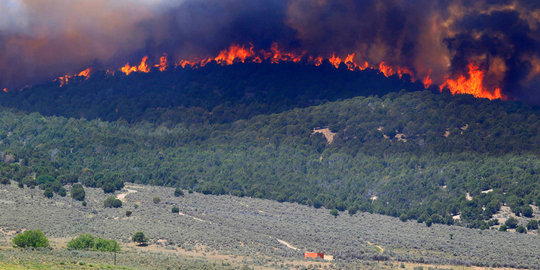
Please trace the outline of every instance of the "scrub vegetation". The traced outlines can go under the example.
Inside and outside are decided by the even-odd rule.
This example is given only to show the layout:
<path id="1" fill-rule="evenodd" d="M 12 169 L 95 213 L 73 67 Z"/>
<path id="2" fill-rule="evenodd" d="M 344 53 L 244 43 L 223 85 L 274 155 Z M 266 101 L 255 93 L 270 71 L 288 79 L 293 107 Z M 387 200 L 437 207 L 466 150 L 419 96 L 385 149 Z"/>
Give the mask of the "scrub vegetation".
<path id="1" fill-rule="evenodd" d="M 125 182 L 131 182 L 180 188 L 206 194 L 244 196 L 291 202 L 354 214 L 358 212 L 378 213 L 433 224 L 454 224 L 483 229 L 499 226 L 494 216 L 508 206 L 513 216 L 526 219 L 539 219 L 537 208 L 540 203 L 540 162 L 537 154 L 540 147 L 540 110 L 519 103 L 484 100 L 465 95 L 436 94 L 424 91 L 391 93 L 381 97 L 359 97 L 315 106 L 225 123 L 205 123 L 182 122 L 170 127 L 143 122 L 128 124 L 124 121 L 108 122 L 58 117 L 44 117 L 36 113 L 24 114 L 4 109 L 0 114 L 1 163 L 0 172 L 2 177 L 28 187 L 38 186 L 46 197 L 66 196 L 64 185 L 80 183 L 85 187 L 100 187 L 106 194 L 122 189 Z M 325 126 L 335 134 L 330 144 L 323 135 L 312 131 Z M 79 187 L 73 197 L 80 200 L 85 198 Z M 112 207 L 121 206 L 116 200 Z M 159 203 L 159 196 L 153 201 Z"/>
<path id="2" fill-rule="evenodd" d="M 53 244 L 53 252 L 105 258 L 97 260 L 103 263 L 112 264 L 113 253 L 108 252 L 98 255 L 99 251 L 81 251 L 77 254 L 67 250 L 69 240 L 81 238 L 81 234 L 91 234 L 94 239 L 100 238 L 116 240 L 122 247 L 118 255 L 118 264 L 135 267 L 127 262 L 135 253 L 143 256 L 133 261 L 150 263 L 154 260 L 148 257 L 157 256 L 163 260 L 160 265 L 176 261 L 165 257 L 191 258 L 238 268 L 243 265 L 303 269 L 302 265 L 321 264 L 329 269 L 352 269 L 356 264 L 370 268 L 388 263 L 387 267 L 397 262 L 439 265 L 472 265 L 488 267 L 524 267 L 533 268 L 540 265 L 540 242 L 537 233 L 524 234 L 474 229 L 436 224 L 427 227 L 414 221 L 404 222 L 397 218 L 382 215 L 359 212 L 355 215 L 341 214 L 335 217 L 328 214 L 328 209 L 320 209 L 292 203 L 225 195 L 221 196 L 185 192 L 183 197 L 174 197 L 174 188 L 135 185 L 127 182 L 126 188 L 137 191 L 126 195 L 123 208 L 105 208 L 101 202 L 111 194 L 104 193 L 102 189 L 86 188 L 87 207 L 68 197 L 55 196 L 51 199 L 44 198 L 38 189 L 20 189 L 16 185 L 0 186 L 2 213 L 0 220 L 2 234 L 0 246 L 10 246 L 12 237 L 23 230 L 41 229 Z M 335 260 L 331 262 L 303 260 L 305 251 L 320 252 L 334 256 Z M 139 246 L 132 238 L 140 231 L 144 236 L 134 240 L 146 240 L 147 245 Z M 80 241 L 83 249 L 92 246 L 91 241 Z M 158 196 L 163 200 L 160 204 L 154 204 L 151 199 Z M 125 216 L 125 208 L 134 211 L 130 217 Z M 170 213 L 173 206 L 179 207 L 179 213 Z M 0 249 L 0 258 L 6 252 Z M 125 194 L 123 189 L 115 195 Z M 45 250 L 38 254 L 50 252 Z"/>

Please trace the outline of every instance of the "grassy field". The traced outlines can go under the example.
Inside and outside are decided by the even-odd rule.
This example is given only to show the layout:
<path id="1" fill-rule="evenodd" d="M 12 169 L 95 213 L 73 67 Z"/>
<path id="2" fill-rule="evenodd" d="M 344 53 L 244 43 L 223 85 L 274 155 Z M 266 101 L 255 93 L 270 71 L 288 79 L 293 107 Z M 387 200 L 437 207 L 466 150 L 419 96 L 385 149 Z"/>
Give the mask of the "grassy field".
<path id="1" fill-rule="evenodd" d="M 0 268 L 27 269 L 24 262 L 36 269 L 68 269 L 90 267 L 107 268 L 112 262 L 111 255 L 94 252 L 74 252 L 65 250 L 65 244 L 71 238 L 81 233 L 89 233 L 102 237 L 115 239 L 122 243 L 123 250 L 118 256 L 118 265 L 140 269 L 181 269 L 185 265 L 207 269 L 222 268 L 239 268 L 245 265 L 259 269 L 333 269 L 400 268 L 402 261 L 407 269 L 424 266 L 451 265 L 534 268 L 540 266 L 540 238 L 536 235 L 527 235 L 489 230 L 483 231 L 453 226 L 437 225 L 430 227 L 412 221 L 402 222 L 397 218 L 367 213 L 359 213 L 353 216 L 342 214 L 335 218 L 325 209 L 316 209 L 296 204 L 248 198 L 205 195 L 186 192 L 184 197 L 173 197 L 174 188 L 131 185 L 113 195 L 124 197 L 123 207 L 117 209 L 103 208 L 103 200 L 112 194 L 104 194 L 101 189 L 86 188 L 88 206 L 84 207 L 80 202 L 56 195 L 51 199 L 46 199 L 39 189 L 21 189 L 15 186 L 0 186 L 0 245 L 5 247 L 0 253 Z M 26 229 L 41 229 L 52 241 L 54 249 L 47 251 L 19 251 L 9 248 L 13 235 Z M 335 256 L 333 262 L 303 260 L 303 251 L 323 252 Z M 130 237 L 140 229 L 151 239 L 148 247 L 137 247 L 130 243 Z M 180 213 L 171 213 L 172 206 L 179 206 Z M 152 202 L 155 197 L 161 198 L 161 203 Z M 134 212 L 126 218 L 126 210 Z M 450 269 L 463 269 L 461 266 Z"/>

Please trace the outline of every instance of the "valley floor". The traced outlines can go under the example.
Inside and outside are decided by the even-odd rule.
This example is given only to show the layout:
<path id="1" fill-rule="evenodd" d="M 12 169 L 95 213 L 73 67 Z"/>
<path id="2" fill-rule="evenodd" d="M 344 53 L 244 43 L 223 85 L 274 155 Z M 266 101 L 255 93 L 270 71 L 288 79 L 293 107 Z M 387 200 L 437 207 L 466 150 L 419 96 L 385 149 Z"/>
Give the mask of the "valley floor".
<path id="1" fill-rule="evenodd" d="M 112 264 L 112 255 L 93 252 L 67 251 L 64 246 L 71 238 L 83 233 L 89 233 L 121 242 L 123 251 L 118 254 L 119 265 L 140 269 L 159 269 L 168 264 L 176 266 L 187 265 L 187 269 L 193 269 L 195 265 L 208 268 L 238 268 L 244 265 L 258 269 L 305 268 L 349 269 L 400 268 L 402 263 L 408 269 L 428 265 L 442 269 L 462 269 L 462 265 L 470 266 L 534 268 L 540 266 L 540 238 L 536 235 L 473 229 L 435 224 L 429 228 L 414 221 L 402 222 L 397 218 L 367 213 L 359 213 L 353 216 L 343 213 L 334 218 L 327 209 L 316 209 L 301 205 L 249 198 L 241 198 L 230 196 L 217 196 L 188 193 L 181 197 L 173 197 L 174 189 L 169 188 L 128 184 L 125 189 L 113 195 L 124 200 L 122 209 L 103 208 L 103 200 L 113 194 L 104 194 L 101 189 L 85 188 L 88 203 L 86 207 L 68 197 L 55 196 L 48 200 L 39 189 L 20 189 L 16 185 L 0 186 L 0 247 L 0 268 L 15 269 L 24 262 L 37 258 L 42 261 L 43 267 L 33 269 L 50 269 L 76 267 L 86 267 L 88 263 L 101 267 Z M 32 251 L 19 251 L 10 247 L 12 237 L 18 232 L 30 229 L 41 229 L 52 241 L 54 250 Z M 136 247 L 130 243 L 130 237 L 137 231 L 142 231 L 151 239 L 148 247 Z M 312 261 L 303 259 L 304 251 L 321 252 L 334 256 L 334 261 Z M 179 207 L 180 213 L 171 213 L 172 206 Z M 161 198 L 159 203 L 152 202 L 155 197 Z M 126 218 L 126 210 L 134 212 Z M 52 268 L 47 263 L 57 265 Z M 448 265 L 461 265 L 456 268 Z"/>

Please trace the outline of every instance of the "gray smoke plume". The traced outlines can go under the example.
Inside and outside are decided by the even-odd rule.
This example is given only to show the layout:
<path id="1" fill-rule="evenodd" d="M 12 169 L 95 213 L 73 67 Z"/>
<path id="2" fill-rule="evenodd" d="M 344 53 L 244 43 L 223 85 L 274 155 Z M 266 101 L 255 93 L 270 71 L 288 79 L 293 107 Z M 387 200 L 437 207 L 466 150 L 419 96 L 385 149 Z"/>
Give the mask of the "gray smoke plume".
<path id="1" fill-rule="evenodd" d="M 153 62 L 163 53 L 176 57 L 211 56 L 232 44 L 251 44 L 260 49 L 268 49 L 274 41 L 287 50 L 328 57 L 333 53 L 343 56 L 354 52 L 356 60 L 377 64 L 382 62 L 411 69 L 420 79 L 430 73 L 435 83 L 441 83 L 447 78 L 466 74 L 468 62 L 473 61 L 487 72 L 484 83 L 490 89 L 501 87 L 506 97 L 540 102 L 540 92 L 532 83 L 540 81 L 540 2 L 521 0 L 508 1 L 498 0 L 250 0 L 37 0 L 0 0 L 0 86 L 16 86 L 43 81 L 68 72 L 72 73 L 90 66 L 105 68 L 115 68 L 127 62 L 134 63 L 147 54 Z"/>

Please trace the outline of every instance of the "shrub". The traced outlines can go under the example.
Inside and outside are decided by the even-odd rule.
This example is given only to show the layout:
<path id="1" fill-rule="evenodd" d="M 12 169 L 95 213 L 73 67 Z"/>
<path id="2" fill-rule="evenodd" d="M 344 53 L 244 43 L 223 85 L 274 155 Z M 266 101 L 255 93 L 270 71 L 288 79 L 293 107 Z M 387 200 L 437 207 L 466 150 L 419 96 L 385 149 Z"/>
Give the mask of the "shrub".
<path id="1" fill-rule="evenodd" d="M 1 184 L 4 185 L 9 185 L 11 183 L 9 179 L 5 178 L 2 178 L 0 181 Z"/>
<path id="2" fill-rule="evenodd" d="M 518 220 L 516 218 L 512 217 L 511 217 L 506 220 L 505 224 L 507 228 L 512 229 L 516 228 L 518 224 Z"/>
<path id="3" fill-rule="evenodd" d="M 23 178 L 22 182 L 29 188 L 33 189 L 34 188 L 38 185 L 36 180 L 31 177 L 27 176 L 28 177 Z"/>
<path id="4" fill-rule="evenodd" d="M 122 201 L 116 198 L 111 196 L 106 199 L 105 199 L 104 203 L 104 207 L 115 208 L 123 207 L 122 206 Z"/>
<path id="5" fill-rule="evenodd" d="M 120 247 L 118 243 L 114 240 L 110 239 L 97 238 L 95 241 L 94 248 L 95 250 L 105 252 L 116 252 L 120 251 Z"/>
<path id="6" fill-rule="evenodd" d="M 499 228 L 499 231 L 507 231 L 507 226 L 503 224 L 503 226 L 502 224 Z"/>
<path id="7" fill-rule="evenodd" d="M 79 250 L 95 250 L 105 252 L 113 252 L 120 251 L 119 244 L 114 240 L 109 239 L 97 238 L 90 234 L 81 234 L 80 236 L 71 240 L 68 244 L 68 249 Z"/>
<path id="8" fill-rule="evenodd" d="M 17 247 L 24 248 L 31 247 L 35 248 L 44 247 L 48 247 L 49 245 L 48 239 L 45 236 L 42 231 L 38 230 L 30 230 L 17 235 L 13 240 L 13 244 Z"/>
<path id="9" fill-rule="evenodd" d="M 61 187 L 58 191 L 58 195 L 62 196 L 60 197 L 65 197 L 67 194 L 66 189 L 63 187 Z"/>
<path id="10" fill-rule="evenodd" d="M 407 220 L 407 215 L 403 214 L 401 214 L 399 218 L 402 222 L 406 222 Z"/>
<path id="11" fill-rule="evenodd" d="M 161 201 L 162 200 L 158 197 L 154 197 L 153 199 L 153 203 L 155 204 L 159 204 Z"/>
<path id="12" fill-rule="evenodd" d="M 54 194 L 53 190 L 49 188 L 47 188 L 46 190 L 45 188 L 44 195 L 47 198 L 52 198 Z"/>
<path id="13" fill-rule="evenodd" d="M 55 182 L 56 180 L 52 176 L 48 175 L 41 175 L 37 177 L 36 180 L 38 184 L 38 185 L 42 185 Z"/>
<path id="14" fill-rule="evenodd" d="M 83 186 L 80 184 L 75 184 L 72 186 L 71 193 L 71 197 L 76 200 L 79 201 L 84 201 L 85 197 L 85 192 Z"/>
<path id="15" fill-rule="evenodd" d="M 532 217 L 533 215 L 533 210 L 531 206 L 527 205 L 526 205 L 522 207 L 521 212 L 523 216 L 528 217 Z"/>
<path id="16" fill-rule="evenodd" d="M 524 226 L 521 225 L 516 228 L 516 232 L 521 233 L 526 233 L 527 231 Z"/>
<path id="17" fill-rule="evenodd" d="M 102 187 L 102 188 L 104 191 L 104 193 L 112 193 L 116 190 L 115 186 L 111 183 L 105 183 Z"/>
<path id="18" fill-rule="evenodd" d="M 128 210 L 127 210 L 125 214 L 127 216 L 125 217 L 130 217 L 132 215 L 132 211 Z"/>
<path id="19" fill-rule="evenodd" d="M 179 213 L 179 208 L 177 206 L 173 206 L 175 207 L 172 207 L 171 211 L 173 212 L 171 213 Z"/>
<path id="20" fill-rule="evenodd" d="M 83 201 L 82 204 L 82 206 L 86 207 L 87 206 L 87 202 L 85 201 Z"/>
<path id="21" fill-rule="evenodd" d="M 183 190 L 179 188 L 176 188 L 174 192 L 174 196 L 177 197 L 183 196 L 184 194 Z"/>
<path id="22" fill-rule="evenodd" d="M 80 250 L 93 248 L 94 246 L 95 239 L 93 235 L 89 234 L 81 234 L 80 236 L 75 238 L 68 242 L 67 247 L 69 249 Z"/>
<path id="23" fill-rule="evenodd" d="M 330 212 L 330 214 L 337 218 L 338 214 L 339 216 L 339 211 L 336 209 L 332 209 Z"/>
<path id="24" fill-rule="evenodd" d="M 140 245 L 145 245 L 147 243 L 148 239 L 148 237 L 147 239 L 142 231 L 137 231 L 132 237 L 132 241 L 138 243 Z"/>
<path id="25" fill-rule="evenodd" d="M 527 224 L 527 229 L 530 230 L 534 230 L 538 229 L 539 225 L 538 227 L 538 221 L 536 220 L 530 220 Z"/>
<path id="26" fill-rule="evenodd" d="M 358 206 L 356 205 L 352 205 L 354 206 L 349 207 L 347 210 L 349 214 L 350 215 L 352 216 L 356 214 L 358 210 Z"/>
<path id="27" fill-rule="evenodd" d="M 425 221 L 425 223 L 427 227 L 431 227 L 433 222 L 431 218 L 427 218 Z"/>

